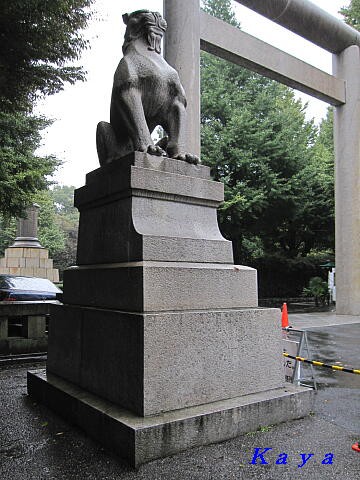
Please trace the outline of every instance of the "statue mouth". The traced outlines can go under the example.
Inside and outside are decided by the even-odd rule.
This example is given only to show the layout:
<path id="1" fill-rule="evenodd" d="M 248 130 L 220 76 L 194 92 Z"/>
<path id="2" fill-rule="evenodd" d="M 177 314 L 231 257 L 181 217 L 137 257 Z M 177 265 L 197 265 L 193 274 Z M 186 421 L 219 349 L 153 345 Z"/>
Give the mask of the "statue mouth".
<path id="1" fill-rule="evenodd" d="M 163 32 L 164 31 L 159 28 L 154 26 L 155 27 L 150 27 L 147 36 L 147 41 L 149 45 L 148 50 L 153 51 L 154 51 L 159 54 L 161 53 L 161 41 L 163 36 Z"/>

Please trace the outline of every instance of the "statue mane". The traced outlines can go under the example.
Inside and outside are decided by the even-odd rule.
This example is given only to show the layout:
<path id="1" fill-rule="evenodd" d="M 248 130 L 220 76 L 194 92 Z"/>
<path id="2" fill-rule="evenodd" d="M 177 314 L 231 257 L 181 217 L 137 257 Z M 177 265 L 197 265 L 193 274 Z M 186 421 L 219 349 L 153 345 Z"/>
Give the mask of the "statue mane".
<path id="1" fill-rule="evenodd" d="M 148 10 L 139 10 L 129 14 L 123 15 L 123 20 L 127 27 L 125 32 L 124 43 L 122 49 L 124 54 L 131 43 L 135 40 L 142 37 L 148 45 L 148 50 L 153 51 L 159 54 L 161 53 L 161 40 L 167 27 L 167 23 L 158 12 L 152 12 Z"/>

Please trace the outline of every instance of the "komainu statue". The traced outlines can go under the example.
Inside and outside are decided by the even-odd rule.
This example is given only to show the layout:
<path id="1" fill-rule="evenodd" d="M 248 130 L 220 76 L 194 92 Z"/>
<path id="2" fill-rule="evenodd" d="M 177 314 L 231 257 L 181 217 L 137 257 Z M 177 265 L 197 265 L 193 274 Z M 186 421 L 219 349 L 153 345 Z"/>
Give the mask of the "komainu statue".
<path id="1" fill-rule="evenodd" d="M 146 10 L 140 10 L 132 13 L 123 15 L 124 22 L 127 26 L 122 50 L 124 55 L 115 71 L 110 110 L 110 123 L 101 121 L 98 125 L 96 138 L 100 166 L 109 163 L 134 151 L 146 152 L 153 155 L 166 156 L 196 164 L 200 160 L 194 155 L 185 152 L 186 97 L 177 72 L 167 63 L 161 55 L 161 41 L 167 26 L 166 22 L 159 13 Z M 155 145 L 152 140 L 151 133 L 157 126 L 161 126 L 167 135 Z"/>

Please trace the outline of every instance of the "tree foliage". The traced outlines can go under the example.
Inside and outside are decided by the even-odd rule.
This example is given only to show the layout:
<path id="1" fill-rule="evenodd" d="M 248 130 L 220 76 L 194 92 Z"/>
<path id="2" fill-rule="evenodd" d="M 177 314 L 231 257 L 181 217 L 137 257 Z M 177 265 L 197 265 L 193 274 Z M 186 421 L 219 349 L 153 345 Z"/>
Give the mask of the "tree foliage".
<path id="1" fill-rule="evenodd" d="M 22 112 L 0 112 L 0 212 L 7 216 L 19 217 L 23 214 L 25 206 L 30 202 L 30 196 L 38 190 L 46 188 L 49 183 L 47 177 L 51 175 L 60 162 L 54 156 L 39 157 L 34 153 L 41 143 L 41 130 L 50 124 L 45 118 L 27 115 Z"/>
<path id="2" fill-rule="evenodd" d="M 65 248 L 65 237 L 64 233 L 56 221 L 56 211 L 51 193 L 51 190 L 44 190 L 38 192 L 32 197 L 33 203 L 37 203 L 40 207 L 38 225 L 38 237 L 41 245 L 49 250 L 50 259 L 54 257 L 55 253 L 62 252 Z"/>
<path id="3" fill-rule="evenodd" d="M 351 1 L 348 7 L 343 7 L 340 11 L 340 13 L 344 16 L 345 22 L 354 28 L 360 31 L 360 0 L 351 0 Z"/>
<path id="4" fill-rule="evenodd" d="M 224 182 L 225 201 L 219 212 L 219 223 L 224 236 L 232 240 L 236 262 L 249 264 L 259 268 L 260 286 L 266 287 L 268 282 L 262 273 L 269 271 L 274 276 L 274 265 L 289 273 L 286 281 L 290 287 L 289 276 L 300 278 L 295 290 L 300 294 L 304 285 L 318 271 L 314 261 L 314 252 L 332 251 L 334 244 L 334 211 L 332 115 L 331 110 L 319 128 L 305 118 L 306 106 L 296 99 L 293 90 L 278 83 L 206 53 L 201 54 L 201 85 L 202 161 L 211 167 L 215 179 Z M 205 11 L 240 29 L 229 0 L 203 0 L 203 7 Z M 287 286 L 282 284 L 280 288 L 274 287 L 270 294 L 285 290 Z"/>
<path id="5" fill-rule="evenodd" d="M 90 15 L 88 8 L 94 0 L 12 0 L 0 2 L 0 28 L 2 45 L 0 59 L 0 108 L 4 110 L 17 111 L 21 109 L 29 110 L 38 96 L 53 94 L 61 90 L 66 82 L 73 83 L 78 80 L 84 80 L 84 72 L 82 67 L 71 65 L 73 61 L 78 59 L 81 52 L 88 45 L 81 32 L 87 25 Z"/>
<path id="6" fill-rule="evenodd" d="M 300 101 L 295 99 L 293 91 L 287 87 L 237 66 L 203 53 L 201 58 L 202 76 L 202 160 L 212 167 L 215 178 L 225 183 L 225 201 L 220 212 L 220 224 L 224 235 L 233 240 L 236 260 L 247 261 L 262 255 L 280 253 L 290 258 L 306 254 L 325 238 L 318 233 L 329 227 L 332 221 L 331 200 L 327 197 L 329 184 L 322 185 L 325 175 L 320 172 L 324 168 L 331 177 L 331 166 L 322 162 L 320 144 L 316 147 L 317 155 L 314 159 L 314 150 L 317 143 L 317 132 L 313 122 L 305 120 L 305 108 Z M 230 2 L 219 0 L 204 0 L 204 7 L 208 13 L 216 14 L 222 19 L 230 22 L 235 26 L 239 26 L 230 7 Z M 325 188 L 322 224 L 316 220 L 320 205 L 312 201 Z"/>
<path id="7" fill-rule="evenodd" d="M 79 213 L 73 205 L 74 190 L 74 186 L 61 186 L 57 185 L 51 189 L 51 193 L 56 212 L 56 222 L 63 233 L 65 242 L 63 251 L 55 252 L 53 257 L 55 265 L 59 268 L 61 277 L 64 269 L 72 265 L 76 265 L 76 255 L 78 232 Z"/>
<path id="8" fill-rule="evenodd" d="M 333 109 L 329 108 L 326 118 L 322 120 L 314 145 L 310 150 L 310 157 L 306 165 L 294 178 L 294 191 L 298 200 L 296 215 L 292 227 L 294 234 L 302 244 L 302 253 L 307 256 L 311 251 L 334 250 L 335 233 L 334 164 L 333 123 Z"/>
<path id="9" fill-rule="evenodd" d="M 304 288 L 304 292 L 305 296 L 309 296 L 314 297 L 316 307 L 320 305 L 324 306 L 326 302 L 329 302 L 329 291 L 328 282 L 324 281 L 321 277 L 312 277 L 309 282 L 308 287 Z"/>
<path id="10" fill-rule="evenodd" d="M 39 157 L 35 153 L 41 142 L 41 131 L 52 123 L 48 120 L 33 115 L 32 110 L 38 97 L 59 92 L 66 82 L 73 83 L 78 80 L 84 80 L 85 74 L 81 66 L 77 66 L 72 63 L 79 58 L 81 51 L 88 46 L 82 33 L 91 15 L 89 8 L 94 0 L 13 0 L 0 2 L 0 36 L 1 40 L 0 59 L 0 214 L 6 217 L 22 215 L 34 192 L 48 187 L 48 180 L 60 162 L 51 156 Z"/>
<path id="11" fill-rule="evenodd" d="M 232 0 L 202 0 L 202 9 L 203 11 L 224 21 L 235 27 L 240 27 L 240 23 L 237 20 L 234 12 L 232 8 Z"/>
<path id="12" fill-rule="evenodd" d="M 17 226 L 15 218 L 4 217 L 0 213 L 0 257 L 4 256 L 5 249 L 9 247 L 13 242 L 16 236 L 16 228 Z"/>

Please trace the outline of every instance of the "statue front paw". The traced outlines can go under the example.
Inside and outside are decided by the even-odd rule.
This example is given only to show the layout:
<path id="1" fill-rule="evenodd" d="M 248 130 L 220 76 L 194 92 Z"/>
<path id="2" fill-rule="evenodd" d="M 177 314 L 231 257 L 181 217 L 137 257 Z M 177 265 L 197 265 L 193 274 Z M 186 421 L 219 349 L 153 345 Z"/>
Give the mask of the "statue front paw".
<path id="1" fill-rule="evenodd" d="M 181 153 L 177 155 L 173 158 L 180 160 L 185 161 L 188 163 L 196 165 L 200 163 L 200 158 L 195 155 L 187 153 Z"/>
<path id="2" fill-rule="evenodd" d="M 138 151 L 147 153 L 151 155 L 160 156 L 166 156 L 166 153 L 160 146 L 151 144 L 149 145 L 140 145 L 135 148 L 135 151 Z"/>
<path id="3" fill-rule="evenodd" d="M 149 145 L 147 149 L 147 153 L 151 155 L 162 156 L 166 156 L 166 152 L 158 145 Z"/>

